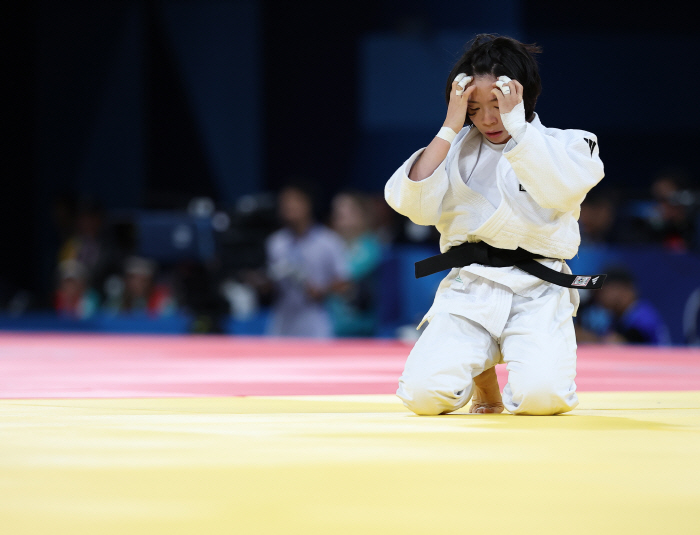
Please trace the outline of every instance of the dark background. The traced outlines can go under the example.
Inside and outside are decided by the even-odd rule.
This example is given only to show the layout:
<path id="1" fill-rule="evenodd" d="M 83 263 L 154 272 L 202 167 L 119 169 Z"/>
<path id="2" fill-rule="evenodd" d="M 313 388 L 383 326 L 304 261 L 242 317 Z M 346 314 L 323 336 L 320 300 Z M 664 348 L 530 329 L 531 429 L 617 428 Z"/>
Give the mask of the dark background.
<path id="1" fill-rule="evenodd" d="M 697 65 L 700 49 L 697 25 L 688 12 L 654 4 L 506 1 L 486 3 L 360 1 L 312 3 L 260 1 L 21 1 L 4 6 L 1 24 L 4 89 L 2 163 L 3 187 L 0 199 L 0 276 L 4 284 L 45 295 L 51 288 L 58 239 L 52 220 L 53 201 L 62 194 L 88 195 L 109 208 L 182 209 L 193 196 L 207 195 L 225 208 L 247 193 L 277 190 L 292 175 L 306 176 L 324 186 L 326 196 L 346 187 L 379 192 L 392 171 L 414 150 L 427 144 L 443 121 L 443 82 L 465 42 L 478 32 L 502 33 L 542 45 L 544 52 L 540 59 L 543 90 L 537 109 L 545 126 L 588 129 L 598 135 L 608 186 L 615 186 L 626 196 L 644 195 L 658 169 L 672 165 L 687 169 L 697 184 L 695 139 L 700 109 L 691 93 L 700 87 Z"/>

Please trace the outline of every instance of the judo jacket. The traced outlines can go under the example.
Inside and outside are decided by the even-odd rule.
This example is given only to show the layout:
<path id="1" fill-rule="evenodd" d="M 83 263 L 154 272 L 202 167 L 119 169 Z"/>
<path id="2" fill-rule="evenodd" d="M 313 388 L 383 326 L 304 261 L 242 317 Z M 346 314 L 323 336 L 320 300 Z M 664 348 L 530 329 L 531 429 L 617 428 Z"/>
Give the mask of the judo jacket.
<path id="1" fill-rule="evenodd" d="M 483 241 L 494 247 L 513 250 L 519 247 L 552 259 L 569 259 L 576 255 L 580 241 L 578 222 L 580 206 L 588 191 L 604 177 L 596 135 L 582 130 L 563 130 L 544 127 L 537 116 L 528 125 L 520 142 L 509 140 L 498 163 L 495 177 L 501 196 L 500 206 L 495 207 L 482 196 L 467 186 L 460 175 L 458 167 L 459 155 L 478 149 L 481 135 L 475 127 L 463 128 L 453 142 L 446 158 L 429 177 L 415 183 L 408 178 L 412 165 L 424 149 L 417 151 L 392 175 L 385 188 L 385 200 L 395 210 L 420 225 L 435 225 L 440 233 L 441 253 L 460 243 Z"/>
<path id="2" fill-rule="evenodd" d="M 424 149 L 417 151 L 394 173 L 385 186 L 385 199 L 393 209 L 420 225 L 435 225 L 440 233 L 440 248 L 443 253 L 460 243 L 483 241 L 494 247 L 513 250 L 519 247 L 547 258 L 541 262 L 551 269 L 571 274 L 564 260 L 574 257 L 580 244 L 578 221 L 581 203 L 589 190 L 603 178 L 604 172 L 596 136 L 586 131 L 545 128 L 537 116 L 526 127 L 526 131 L 519 142 L 509 140 L 497 165 L 495 180 L 501 196 L 500 204 L 496 207 L 466 184 L 459 171 L 459 157 L 476 159 L 482 135 L 475 127 L 463 128 L 455 139 L 445 159 L 428 178 L 415 182 L 407 178 L 412 166 Z M 463 315 L 482 324 L 495 334 L 501 331 L 510 305 L 510 293 L 534 298 L 546 291 L 550 284 L 513 267 L 496 267 L 473 264 L 462 269 L 453 269 L 441 283 L 433 305 L 426 315 L 424 321 L 440 310 Z M 570 299 L 576 312 L 579 302 L 578 290 L 570 289 Z"/>

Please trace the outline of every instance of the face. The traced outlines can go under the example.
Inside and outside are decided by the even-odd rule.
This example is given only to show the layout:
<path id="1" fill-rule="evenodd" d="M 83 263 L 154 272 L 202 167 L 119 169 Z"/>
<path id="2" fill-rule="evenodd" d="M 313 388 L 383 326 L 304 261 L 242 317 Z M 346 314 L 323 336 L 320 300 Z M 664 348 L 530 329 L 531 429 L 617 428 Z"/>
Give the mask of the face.
<path id="1" fill-rule="evenodd" d="M 126 275 L 125 280 L 126 292 L 134 297 L 147 297 L 151 283 L 151 278 L 149 275 L 140 273 L 130 273 Z"/>
<path id="2" fill-rule="evenodd" d="M 580 225 L 585 229 L 586 233 L 593 235 L 604 235 L 613 225 L 615 213 L 613 204 L 605 200 L 593 203 L 585 202 L 581 205 L 581 210 L 579 220 Z"/>
<path id="3" fill-rule="evenodd" d="M 628 306 L 635 298 L 635 289 L 629 285 L 615 281 L 606 282 L 606 283 L 597 293 L 595 297 L 600 305 L 610 311 L 617 316 L 621 316 L 625 311 Z"/>
<path id="4" fill-rule="evenodd" d="M 468 115 L 474 125 L 487 139 L 493 143 L 499 144 L 506 143 L 511 137 L 502 124 L 497 98 L 490 92 L 493 88 L 492 84 L 497 80 L 495 76 L 489 75 L 476 76 L 472 83 L 475 88 L 470 97 L 468 109 Z"/>
<path id="5" fill-rule="evenodd" d="M 311 208 L 311 204 L 307 196 L 301 192 L 293 188 L 286 188 L 281 194 L 279 200 L 279 211 L 281 219 L 287 224 L 294 225 L 305 222 L 310 219 L 312 215 Z"/>
<path id="6" fill-rule="evenodd" d="M 660 178 L 655 181 L 652 186 L 652 192 L 658 203 L 659 211 L 663 220 L 668 222 L 679 223 L 684 223 L 687 217 L 686 208 L 680 204 L 671 202 L 673 195 L 678 193 L 679 188 L 672 179 L 665 178 Z"/>
<path id="7" fill-rule="evenodd" d="M 340 195 L 334 200 L 333 205 L 332 222 L 333 228 L 343 236 L 349 236 L 361 234 L 365 228 L 365 215 L 355 199 L 346 195 Z"/>

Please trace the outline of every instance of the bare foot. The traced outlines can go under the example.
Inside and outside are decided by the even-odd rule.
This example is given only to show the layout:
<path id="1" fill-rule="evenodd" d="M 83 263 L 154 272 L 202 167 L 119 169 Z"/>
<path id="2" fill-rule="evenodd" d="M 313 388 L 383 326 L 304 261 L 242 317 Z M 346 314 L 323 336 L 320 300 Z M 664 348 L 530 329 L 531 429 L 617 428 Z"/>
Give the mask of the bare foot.
<path id="1" fill-rule="evenodd" d="M 503 412 L 504 408 L 496 374 L 495 366 L 474 377 L 475 388 L 469 413 L 484 414 L 491 414 Z"/>

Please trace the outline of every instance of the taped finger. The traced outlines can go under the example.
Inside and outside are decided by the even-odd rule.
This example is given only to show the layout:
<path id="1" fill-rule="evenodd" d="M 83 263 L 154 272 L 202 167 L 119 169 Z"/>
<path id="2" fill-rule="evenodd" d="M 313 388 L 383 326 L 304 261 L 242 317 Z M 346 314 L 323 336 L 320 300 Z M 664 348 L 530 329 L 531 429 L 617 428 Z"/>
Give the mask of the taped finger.
<path id="1" fill-rule="evenodd" d="M 459 86 L 463 89 L 474 79 L 470 76 L 465 76 L 467 77 L 462 78 L 458 83 Z"/>
<path id="2" fill-rule="evenodd" d="M 510 94 L 510 87 L 506 84 L 508 83 L 503 81 L 499 79 L 499 80 L 495 82 L 496 86 L 500 89 L 504 95 L 506 95 Z M 505 77 L 500 77 L 503 78 Z"/>

